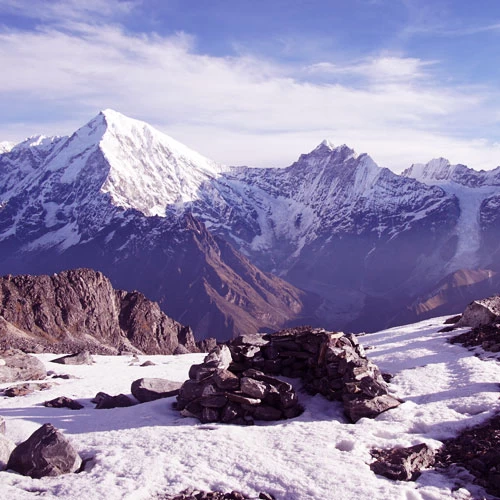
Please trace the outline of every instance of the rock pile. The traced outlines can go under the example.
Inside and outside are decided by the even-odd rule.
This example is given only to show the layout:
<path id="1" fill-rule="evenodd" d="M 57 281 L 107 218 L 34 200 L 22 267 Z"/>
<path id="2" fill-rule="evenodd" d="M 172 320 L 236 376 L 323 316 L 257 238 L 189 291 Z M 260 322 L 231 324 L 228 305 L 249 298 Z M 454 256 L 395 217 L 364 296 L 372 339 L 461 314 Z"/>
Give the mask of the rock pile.
<path id="1" fill-rule="evenodd" d="M 474 482 L 480 485 L 496 498 L 500 498 L 500 413 L 497 414 L 481 425 L 465 429 L 456 437 L 444 441 L 443 446 L 436 455 L 436 467 L 441 468 L 446 468 L 456 464 L 465 468 L 476 478 Z"/>
<path id="2" fill-rule="evenodd" d="M 400 401 L 389 395 L 386 384 L 376 366 L 366 358 L 362 347 L 353 335 L 302 327 L 282 331 L 271 335 L 243 335 L 223 346 L 219 346 L 211 351 L 202 364 L 190 367 L 189 380 L 182 385 L 177 401 L 177 407 L 184 416 L 193 416 L 204 422 L 221 422 L 241 424 L 251 424 L 255 420 L 276 420 L 298 416 L 303 411 L 292 385 L 272 376 L 276 375 L 303 379 L 305 390 L 312 394 L 320 393 L 329 399 L 343 401 L 346 414 L 353 423 L 364 417 L 372 418 L 385 411 L 399 405 Z"/>
<path id="3" fill-rule="evenodd" d="M 204 491 L 188 489 L 176 495 L 163 495 L 161 494 L 157 496 L 157 500 L 250 500 L 254 499 L 267 500 L 274 500 L 275 497 L 269 493 L 261 492 L 258 497 L 249 497 L 240 492 L 236 491 L 227 492 L 227 493 L 216 491 Z"/>

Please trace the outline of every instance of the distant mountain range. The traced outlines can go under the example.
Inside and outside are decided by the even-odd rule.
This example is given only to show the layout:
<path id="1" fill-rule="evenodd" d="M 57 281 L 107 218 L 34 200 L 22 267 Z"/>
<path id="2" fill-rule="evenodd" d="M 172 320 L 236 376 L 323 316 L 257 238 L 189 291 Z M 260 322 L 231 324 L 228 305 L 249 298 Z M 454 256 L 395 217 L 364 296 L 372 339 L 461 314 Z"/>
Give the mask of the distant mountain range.
<path id="1" fill-rule="evenodd" d="M 333 147 L 327 140 L 286 169 L 265 169 L 220 166 L 144 123 L 107 109 L 69 137 L 53 138 L 33 137 L 17 145 L 0 143 L 0 274 L 51 273 L 75 267 L 91 267 L 107 274 L 115 287 L 143 292 L 173 318 L 192 327 L 198 339 L 213 335 L 222 340 L 245 331 L 276 329 L 296 323 L 320 324 L 331 329 L 374 330 L 389 325 L 461 310 L 469 300 L 498 291 L 500 259 L 500 168 L 483 173 L 439 159 L 424 165 L 413 165 L 400 176 L 376 165 L 367 154 L 358 155 L 347 146 Z"/>

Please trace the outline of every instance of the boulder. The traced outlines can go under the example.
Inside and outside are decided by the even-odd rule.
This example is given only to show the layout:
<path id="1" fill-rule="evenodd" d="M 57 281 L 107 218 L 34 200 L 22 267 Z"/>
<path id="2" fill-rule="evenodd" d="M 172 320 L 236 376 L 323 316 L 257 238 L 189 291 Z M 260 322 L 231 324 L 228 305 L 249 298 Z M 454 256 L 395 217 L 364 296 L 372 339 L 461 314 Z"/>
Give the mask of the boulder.
<path id="1" fill-rule="evenodd" d="M 484 299 L 471 302 L 466 308 L 461 317 L 455 325 L 457 328 L 462 327 L 468 327 L 475 328 L 487 325 L 490 325 L 496 322 L 500 315 L 500 296 L 497 295 Z"/>
<path id="2" fill-rule="evenodd" d="M 142 403 L 168 397 L 177 396 L 182 385 L 182 382 L 176 382 L 165 379 L 157 378 L 142 378 L 133 382 L 131 386 L 131 391 L 133 395 L 138 401 Z"/>
<path id="3" fill-rule="evenodd" d="M 60 431 L 50 424 L 44 424 L 25 441 L 17 446 L 12 452 L 6 467 L 24 475 L 34 478 L 39 478 L 47 476 L 57 476 L 62 474 L 75 472 L 79 470 L 82 464 L 82 460 L 70 442 Z"/>
<path id="4" fill-rule="evenodd" d="M 93 365 L 94 361 L 91 355 L 88 351 L 82 351 L 77 353 L 68 355 L 58 358 L 50 361 L 56 363 L 70 365 Z"/>
<path id="5" fill-rule="evenodd" d="M 156 363 L 153 362 L 149 360 L 146 361 L 139 365 L 142 367 L 155 366 L 156 366 Z"/>
<path id="6" fill-rule="evenodd" d="M 14 449 L 17 446 L 4 435 L 0 433 L 0 471 L 5 470 L 11 454 Z"/>
<path id="7" fill-rule="evenodd" d="M 44 407 L 61 408 L 67 408 L 73 410 L 79 410 L 85 407 L 77 401 L 64 396 L 62 396 L 52 400 L 43 402 Z"/>
<path id="8" fill-rule="evenodd" d="M 175 355 L 190 354 L 191 351 L 181 344 L 179 344 L 175 349 L 173 353 Z"/>
<path id="9" fill-rule="evenodd" d="M 19 381 L 36 380 L 44 379 L 47 373 L 44 364 L 39 360 L 36 357 L 28 355 L 18 350 L 10 349 L 0 353 L 0 383 L 6 383 Z"/>
<path id="10" fill-rule="evenodd" d="M 420 474 L 420 469 L 434 465 L 435 457 L 435 452 L 424 443 L 406 448 L 397 448 L 386 450 L 375 449 L 370 452 L 377 460 L 370 465 L 371 470 L 376 474 L 395 480 L 408 481 L 414 481 Z"/>

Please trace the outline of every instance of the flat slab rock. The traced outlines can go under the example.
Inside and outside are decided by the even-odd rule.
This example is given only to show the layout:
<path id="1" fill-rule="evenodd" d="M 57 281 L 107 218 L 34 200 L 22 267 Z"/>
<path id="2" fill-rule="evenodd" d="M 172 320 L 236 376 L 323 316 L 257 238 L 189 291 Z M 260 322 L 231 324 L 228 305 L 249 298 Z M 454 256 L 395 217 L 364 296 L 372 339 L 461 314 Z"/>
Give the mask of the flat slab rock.
<path id="1" fill-rule="evenodd" d="M 82 464 L 81 458 L 70 442 L 60 431 L 50 424 L 45 424 L 34 432 L 28 439 L 17 446 L 12 452 L 8 461 L 7 468 L 24 475 L 34 478 L 39 478 L 47 476 L 57 476 L 63 474 L 75 472 L 79 470 Z"/>
<path id="2" fill-rule="evenodd" d="M 160 378 L 142 378 L 133 382 L 131 386 L 131 391 L 134 397 L 141 403 L 148 402 L 167 397 L 177 396 L 183 383 L 181 382 L 176 382 Z"/>
<path id="3" fill-rule="evenodd" d="M 18 397 L 27 395 L 33 393 L 37 391 L 41 391 L 51 389 L 52 385 L 48 383 L 24 383 L 26 384 L 21 384 L 9 387 L 4 390 L 4 396 L 11 397 Z"/>
<path id="4" fill-rule="evenodd" d="M 407 448 L 381 449 L 374 449 L 370 452 L 377 460 L 370 465 L 371 470 L 376 474 L 383 476 L 393 480 L 407 481 L 414 480 L 420 475 L 420 470 L 433 465 L 435 460 L 434 456 L 435 452 L 424 443 Z"/>
<path id="5" fill-rule="evenodd" d="M 6 351 L 0 352 L 0 383 L 7 383 L 20 381 L 37 380 L 45 379 L 47 373 L 44 364 L 35 357 L 24 353 L 21 351 L 12 349 Z"/>
<path id="6" fill-rule="evenodd" d="M 88 351 L 83 351 L 78 353 L 67 355 L 50 361 L 56 363 L 70 365 L 93 365 L 94 361 L 91 355 Z"/>

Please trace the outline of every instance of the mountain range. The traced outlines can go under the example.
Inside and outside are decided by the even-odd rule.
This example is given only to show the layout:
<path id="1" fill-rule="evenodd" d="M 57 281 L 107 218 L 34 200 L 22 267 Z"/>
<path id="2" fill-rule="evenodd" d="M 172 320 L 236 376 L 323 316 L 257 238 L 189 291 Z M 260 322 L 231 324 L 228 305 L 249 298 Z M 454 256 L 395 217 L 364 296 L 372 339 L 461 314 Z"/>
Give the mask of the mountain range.
<path id="1" fill-rule="evenodd" d="M 139 291 L 159 303 L 165 313 L 182 323 L 191 325 L 198 340 L 212 335 L 221 340 L 249 331 L 267 331 L 298 323 L 320 324 L 331 329 L 371 330 L 460 310 L 473 299 L 499 290 L 500 215 L 500 169 L 479 172 L 438 158 L 424 165 L 414 164 L 399 175 L 378 166 L 367 154 L 358 155 L 346 145 L 335 147 L 327 140 L 286 168 L 225 167 L 208 159 L 144 123 L 106 109 L 69 137 L 32 137 L 17 145 L 0 143 L 0 274 L 45 274 L 78 267 L 94 268 L 106 274 L 116 288 Z"/>

